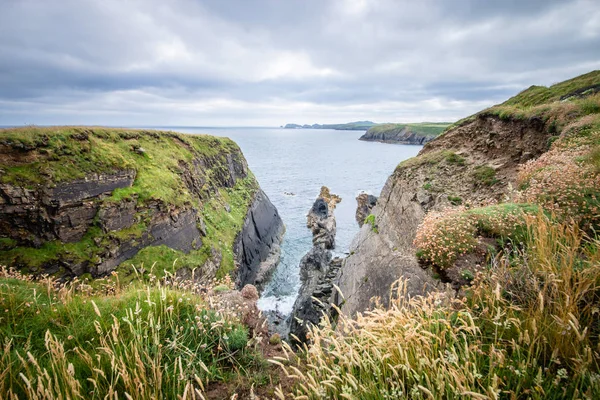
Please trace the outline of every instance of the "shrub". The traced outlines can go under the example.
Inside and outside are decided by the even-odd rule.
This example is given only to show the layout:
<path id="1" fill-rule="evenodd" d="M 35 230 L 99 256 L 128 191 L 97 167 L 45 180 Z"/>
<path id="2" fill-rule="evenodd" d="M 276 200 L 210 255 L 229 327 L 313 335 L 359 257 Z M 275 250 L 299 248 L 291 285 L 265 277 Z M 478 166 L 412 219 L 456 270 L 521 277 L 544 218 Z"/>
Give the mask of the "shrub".
<path id="1" fill-rule="evenodd" d="M 534 214 L 538 212 L 535 206 L 524 204 L 513 204 L 509 203 L 468 210 L 462 207 L 439 211 L 433 211 L 427 214 L 417 231 L 414 241 L 419 259 L 427 263 L 431 263 L 441 268 L 445 268 L 451 266 L 457 258 L 474 250 L 479 243 L 478 238 L 481 234 L 492 238 L 522 240 L 525 233 L 524 228 L 524 218 L 526 214 Z"/>
<path id="2" fill-rule="evenodd" d="M 537 159 L 526 163 L 521 169 L 517 179 L 519 186 L 523 189 L 519 196 L 519 201 L 536 203 L 564 218 L 572 218 L 585 225 L 590 224 L 597 224 L 600 217 L 600 172 L 597 166 L 598 148 L 590 148 L 590 146 L 577 146 L 563 147 L 560 142 L 556 142 L 552 149 Z"/>

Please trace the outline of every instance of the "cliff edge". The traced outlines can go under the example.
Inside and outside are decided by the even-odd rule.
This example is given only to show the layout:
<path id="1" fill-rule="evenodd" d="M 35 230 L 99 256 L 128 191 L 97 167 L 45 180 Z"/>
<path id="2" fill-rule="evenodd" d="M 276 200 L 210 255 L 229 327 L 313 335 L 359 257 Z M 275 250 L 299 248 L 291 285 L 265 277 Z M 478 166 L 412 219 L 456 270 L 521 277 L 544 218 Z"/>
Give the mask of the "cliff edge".
<path id="1" fill-rule="evenodd" d="M 445 123 L 430 123 L 398 124 L 388 123 L 374 126 L 368 129 L 366 133 L 359 138 L 359 140 L 366 141 L 375 141 L 384 143 L 422 145 L 434 139 L 446 129 L 451 124 Z"/>
<path id="2" fill-rule="evenodd" d="M 410 296 L 421 295 L 444 286 L 448 283 L 457 283 L 450 268 L 445 270 L 437 269 L 417 258 L 417 250 L 414 244 L 417 230 L 428 212 L 452 209 L 483 213 L 478 207 L 513 201 L 518 202 L 539 203 L 547 191 L 527 195 L 528 188 L 533 188 L 541 181 L 535 174 L 541 174 L 553 163 L 546 161 L 538 166 L 532 163 L 551 149 L 558 154 L 572 152 L 574 165 L 588 159 L 595 160 L 591 133 L 600 126 L 600 100 L 597 93 L 600 86 L 600 71 L 593 72 L 547 88 L 532 87 L 504 103 L 460 121 L 435 139 L 425 144 L 417 157 L 402 162 L 388 179 L 372 212 L 353 241 L 349 256 L 345 259 L 338 278 L 338 284 L 344 296 L 336 299 L 344 312 L 351 315 L 370 308 L 373 297 L 378 297 L 384 305 L 388 304 L 393 283 L 400 278 L 406 278 L 406 294 Z M 516 178 L 527 165 L 535 179 L 525 182 Z M 474 225 L 475 234 L 481 233 L 485 226 Z M 587 193 L 581 203 L 597 197 Z M 444 238 L 438 236 L 431 239 L 441 245 Z M 582 190 L 565 186 L 565 193 Z M 549 187 L 562 184 L 557 178 Z M 558 202 L 557 195 L 553 194 L 548 199 Z M 564 185 L 577 180 L 569 177 Z M 472 259 L 468 264 L 476 265 L 479 261 Z M 588 190 L 598 190 L 594 183 Z M 464 275 L 470 275 L 472 271 L 466 270 Z M 513 211 L 514 206 L 504 206 Z"/>
<path id="3" fill-rule="evenodd" d="M 90 274 L 95 277 L 117 270 L 124 281 L 151 270 L 159 276 L 168 271 L 177 275 L 204 281 L 230 274 L 236 275 L 240 287 L 255 280 L 259 264 L 277 252 L 284 228 L 276 209 L 260 189 L 237 145 L 232 140 L 202 135 L 185 135 L 172 132 L 84 127 L 26 127 L 0 130 L 0 257 L 7 265 L 35 273 L 48 273 L 63 276 Z"/>

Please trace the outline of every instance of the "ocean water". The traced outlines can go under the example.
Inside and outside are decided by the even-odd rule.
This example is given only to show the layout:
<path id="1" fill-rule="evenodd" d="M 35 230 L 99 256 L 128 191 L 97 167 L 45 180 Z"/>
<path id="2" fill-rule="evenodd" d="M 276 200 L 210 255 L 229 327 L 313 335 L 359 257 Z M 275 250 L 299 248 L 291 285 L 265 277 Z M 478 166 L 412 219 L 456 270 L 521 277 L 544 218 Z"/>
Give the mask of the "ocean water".
<path id="1" fill-rule="evenodd" d="M 281 262 L 258 302 L 262 311 L 277 310 L 286 316 L 290 313 L 300 285 L 299 272 L 299 262 L 312 246 L 312 235 L 306 224 L 306 215 L 320 191 L 321 186 L 327 186 L 342 198 L 335 211 L 337 229 L 335 254 L 345 254 L 358 230 L 355 214 L 357 204 L 355 198 L 362 191 L 379 196 L 384 184 L 398 163 L 417 154 L 422 146 L 396 145 L 359 141 L 362 131 L 350 131 L 254 128 L 171 128 L 177 131 L 191 133 L 203 133 L 232 138 L 241 148 L 250 167 L 263 189 L 277 208 L 286 226 L 286 233 L 282 246 Z"/>

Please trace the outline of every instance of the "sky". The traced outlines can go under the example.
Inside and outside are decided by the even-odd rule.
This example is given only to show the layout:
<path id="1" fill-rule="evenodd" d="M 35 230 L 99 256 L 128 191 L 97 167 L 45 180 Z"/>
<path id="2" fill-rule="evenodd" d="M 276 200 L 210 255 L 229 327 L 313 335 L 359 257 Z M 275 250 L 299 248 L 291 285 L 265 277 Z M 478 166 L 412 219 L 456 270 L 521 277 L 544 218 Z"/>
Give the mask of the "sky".
<path id="1" fill-rule="evenodd" d="M 52 124 L 128 126 L 277 126 L 289 123 L 339 123 L 361 120 L 388 122 L 454 121 L 501 102 L 533 84 L 548 85 L 600 68 L 600 0 L 555 1 L 551 0 L 416 0 L 0 0 L 0 125 Z"/>

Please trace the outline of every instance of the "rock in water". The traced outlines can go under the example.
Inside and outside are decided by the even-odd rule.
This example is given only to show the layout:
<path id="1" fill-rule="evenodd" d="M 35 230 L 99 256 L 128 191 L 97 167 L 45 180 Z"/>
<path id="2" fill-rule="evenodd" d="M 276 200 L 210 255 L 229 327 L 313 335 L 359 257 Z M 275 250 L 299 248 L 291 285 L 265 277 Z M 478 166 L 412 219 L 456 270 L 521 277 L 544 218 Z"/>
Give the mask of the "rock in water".
<path id="1" fill-rule="evenodd" d="M 333 249 L 335 245 L 336 223 L 333 211 L 338 203 L 341 202 L 341 198 L 335 194 L 331 194 L 328 188 L 323 186 L 319 195 L 312 207 L 307 216 L 307 227 L 311 229 L 313 236 L 313 246 L 322 246 L 327 249 Z"/>
<path id="2" fill-rule="evenodd" d="M 335 244 L 336 223 L 333 211 L 341 200 L 339 196 L 330 193 L 328 187 L 322 187 L 320 195 L 316 200 L 307 216 L 307 226 L 311 229 L 313 236 L 313 247 L 300 261 L 301 287 L 293 308 L 290 324 L 290 334 L 293 342 L 299 344 L 307 341 L 308 328 L 311 324 L 315 325 L 319 323 L 324 314 L 328 314 L 330 310 L 330 300 L 333 290 L 333 282 L 341 265 L 342 260 L 338 258 L 332 259 L 332 254 L 330 250 L 334 248 Z"/>
<path id="3" fill-rule="evenodd" d="M 370 215 L 377 202 L 378 198 L 375 196 L 365 193 L 360 193 L 356 199 L 358 204 L 355 216 L 357 223 L 361 228 L 367 216 Z"/>

